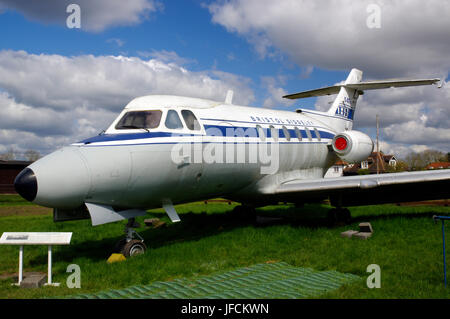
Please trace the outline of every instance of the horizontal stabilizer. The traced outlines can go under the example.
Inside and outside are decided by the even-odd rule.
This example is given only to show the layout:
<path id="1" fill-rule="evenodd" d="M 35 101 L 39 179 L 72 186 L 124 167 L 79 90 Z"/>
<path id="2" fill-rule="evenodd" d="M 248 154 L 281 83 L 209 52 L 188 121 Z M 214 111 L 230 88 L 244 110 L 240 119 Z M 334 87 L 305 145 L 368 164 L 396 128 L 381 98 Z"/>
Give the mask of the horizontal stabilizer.
<path id="1" fill-rule="evenodd" d="M 353 84 L 345 84 L 332 86 L 318 89 L 301 92 L 284 96 L 282 98 L 293 99 L 297 99 L 320 96 L 331 95 L 339 93 L 342 87 L 350 89 L 355 89 L 361 91 L 379 89 L 384 89 L 398 87 L 420 86 L 425 85 L 430 85 L 438 83 L 441 79 L 421 79 L 417 80 L 394 80 L 372 81 L 361 82 Z"/>
<path id="2" fill-rule="evenodd" d="M 344 86 L 348 88 L 357 89 L 362 91 L 366 90 L 381 89 L 400 87 L 419 86 L 436 84 L 436 83 L 440 82 L 440 79 L 423 79 L 419 80 L 405 80 L 371 81 L 362 82 L 355 84 L 348 84 Z"/>
<path id="3" fill-rule="evenodd" d="M 283 97 L 283 98 L 292 99 L 297 99 L 313 97 L 328 95 L 331 95 L 339 93 L 341 86 L 330 86 L 332 87 L 328 87 L 307 91 L 301 92 L 284 96 Z"/>

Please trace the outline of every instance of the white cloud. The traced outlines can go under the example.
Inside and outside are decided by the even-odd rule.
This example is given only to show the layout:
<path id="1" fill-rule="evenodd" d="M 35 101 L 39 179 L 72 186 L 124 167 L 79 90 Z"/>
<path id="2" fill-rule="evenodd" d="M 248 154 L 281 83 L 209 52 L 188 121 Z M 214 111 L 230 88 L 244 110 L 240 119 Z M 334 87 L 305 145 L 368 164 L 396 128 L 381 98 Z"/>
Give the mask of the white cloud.
<path id="1" fill-rule="evenodd" d="M 402 124 L 393 126 L 389 126 L 384 129 L 385 136 L 390 140 L 394 142 L 400 143 L 415 144 L 423 145 L 427 146 L 443 144 L 449 145 L 450 137 L 450 129 L 439 129 L 432 127 L 428 127 L 422 123 L 418 121 L 410 121 Z"/>
<path id="2" fill-rule="evenodd" d="M 72 0 L 41 0 L 37 1 L 21 0 L 0 0 L 0 10 L 10 9 L 15 10 L 23 14 L 27 18 L 47 24 L 54 23 L 66 26 L 66 19 L 71 14 L 66 12 L 66 9 L 69 4 L 75 3 L 79 5 L 81 12 L 81 29 L 93 32 L 100 32 L 108 28 L 115 26 L 126 26 L 139 24 L 144 20 L 149 18 L 150 14 L 162 9 L 162 4 L 153 0 L 130 0 L 126 1 L 118 0 L 78 0 L 75 2 Z"/>
<path id="3" fill-rule="evenodd" d="M 412 152 L 419 153 L 424 151 L 427 150 L 434 149 L 424 145 L 419 145 L 413 144 L 406 146 L 404 145 L 406 144 L 396 143 L 389 143 L 382 140 L 380 140 L 379 146 L 381 151 L 385 154 L 388 154 L 395 155 L 397 159 L 404 160 L 406 159 L 407 155 L 411 153 Z"/>
<path id="4" fill-rule="evenodd" d="M 111 38 L 106 41 L 108 43 L 113 43 L 119 47 L 122 47 L 125 43 L 124 41 L 118 38 Z"/>
<path id="5" fill-rule="evenodd" d="M 159 51 L 157 50 L 154 50 L 150 51 L 138 51 L 137 53 L 140 57 L 145 58 L 152 58 L 162 62 L 170 64 L 170 63 L 174 63 L 176 65 L 184 65 L 188 64 L 197 63 L 195 60 L 182 57 L 179 56 L 176 52 L 172 51 L 163 50 Z"/>
<path id="6" fill-rule="evenodd" d="M 153 94 L 169 94 L 205 98 L 219 101 L 224 100 L 227 90 L 232 89 L 235 93 L 235 103 L 246 105 L 254 101 L 253 91 L 249 88 L 250 80 L 240 76 L 215 70 L 208 70 L 201 72 L 193 72 L 172 62 L 168 63 L 157 59 L 143 60 L 136 57 L 108 56 L 97 56 L 88 55 L 69 57 L 58 55 L 36 55 L 21 51 L 0 51 L 0 147 L 0 151 L 10 144 L 22 152 L 31 146 L 45 154 L 56 148 L 97 134 L 106 127 L 130 100 L 138 96 Z"/>
<path id="7" fill-rule="evenodd" d="M 280 107 L 292 106 L 295 102 L 294 101 L 282 98 L 284 96 L 288 94 L 280 85 L 284 85 L 286 82 L 286 78 L 282 76 L 274 77 L 266 76 L 261 78 L 261 82 L 264 89 L 269 95 L 263 102 L 263 107 L 269 108 Z"/>
<path id="8" fill-rule="evenodd" d="M 450 28 L 450 2 L 438 0 L 406 0 L 388 1 L 358 0 L 325 1 L 307 0 L 232 0 L 230 1 L 218 1 L 208 6 L 213 22 L 222 25 L 230 32 L 237 33 L 248 40 L 262 57 L 276 55 L 281 52 L 287 55 L 300 66 L 307 67 L 312 65 L 322 69 L 347 70 L 357 66 L 371 76 L 379 76 L 430 75 L 443 70 L 447 72 L 450 67 L 448 32 Z M 381 9 L 381 29 L 368 28 L 366 21 L 370 14 L 366 10 L 370 3 L 379 4 Z"/>
<path id="9" fill-rule="evenodd" d="M 229 0 L 215 2 L 207 6 L 212 16 L 212 21 L 223 26 L 229 31 L 247 39 L 261 58 L 273 59 L 277 61 L 285 55 L 303 70 L 300 78 L 307 78 L 315 68 L 326 70 L 349 70 L 355 67 L 364 71 L 366 79 L 403 78 L 401 77 L 447 79 L 450 68 L 448 32 L 450 28 L 450 2 L 437 0 L 424 1 L 418 0 L 377 1 L 363 0 L 317 1 L 313 0 Z M 449 124 L 450 120 L 450 88 L 445 87 L 439 91 L 434 87 L 417 87 L 375 91 L 368 91 L 359 100 L 355 118 L 355 127 L 375 137 L 376 115 L 380 116 L 383 141 L 403 154 L 409 149 L 415 151 L 433 148 L 448 152 L 450 148 Z M 367 11 L 369 4 L 377 4 L 381 10 L 381 28 L 369 28 L 366 21 L 372 13 Z M 267 82 L 266 86 L 271 95 L 265 102 L 269 107 L 277 104 L 276 97 L 283 92 L 281 86 Z M 326 111 L 334 97 L 319 97 L 315 105 L 316 109 Z"/>

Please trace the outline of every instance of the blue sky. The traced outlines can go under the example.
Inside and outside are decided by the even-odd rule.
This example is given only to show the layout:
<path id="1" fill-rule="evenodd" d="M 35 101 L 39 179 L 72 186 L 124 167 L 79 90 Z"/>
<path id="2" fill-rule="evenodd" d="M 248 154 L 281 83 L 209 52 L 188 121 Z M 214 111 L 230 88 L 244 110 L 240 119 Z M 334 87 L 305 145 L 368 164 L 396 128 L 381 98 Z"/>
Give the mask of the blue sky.
<path id="1" fill-rule="evenodd" d="M 193 71 L 216 69 L 251 78 L 251 85 L 256 93 L 255 107 L 261 105 L 267 94 L 261 84 L 261 77 L 281 75 L 287 78 L 284 87 L 288 92 L 295 92 L 333 84 L 346 78 L 348 70 L 336 71 L 324 71 L 317 68 L 306 78 L 302 77 L 302 68 L 291 61 L 285 56 L 280 56 L 275 59 L 260 57 L 253 47 L 242 37 L 226 31 L 223 26 L 213 23 L 205 1 L 191 0 L 183 1 L 164 1 L 162 10 L 155 14 L 151 14 L 149 18 L 134 26 L 114 26 L 102 32 L 87 32 L 82 29 L 70 29 L 62 24 L 37 21 L 26 17 L 19 12 L 8 8 L 1 16 L 0 25 L 1 49 L 20 50 L 35 54 L 55 54 L 67 56 L 73 56 L 90 54 L 98 56 L 103 55 L 119 55 L 145 57 L 142 53 L 156 51 L 173 51 L 180 57 L 186 59 L 186 66 Z M 302 106 L 313 107 L 314 99 L 302 100 Z"/>
<path id="2" fill-rule="evenodd" d="M 280 97 L 285 94 L 332 85 L 345 79 L 352 66 L 362 69 L 366 79 L 448 77 L 450 45 L 448 39 L 450 3 L 431 0 L 424 11 L 423 2 L 416 0 L 379 3 L 380 28 L 368 28 L 367 21 L 370 16 L 367 6 L 378 1 L 343 0 L 339 1 L 241 0 L 218 1 L 94 0 L 62 1 L 43 0 L 39 2 L 0 0 L 0 111 L 4 114 L 0 120 L 0 153 L 12 147 L 21 151 L 34 147 L 45 153 L 96 132 L 105 126 L 135 94 L 172 94 L 221 99 L 229 88 L 234 90 L 237 101 L 255 106 L 293 110 L 297 107 L 325 109 L 332 97 L 300 100 L 290 104 Z M 358 104 L 355 127 L 374 136 L 375 115 L 380 114 L 385 151 L 402 154 L 433 148 L 448 152 L 450 138 L 448 101 L 450 91 L 444 88 L 438 95 L 433 88 L 420 88 L 371 92 L 365 95 Z M 69 29 L 64 21 L 70 15 L 64 10 L 69 3 L 79 3 L 81 10 L 81 29 Z M 64 126 L 48 128 L 51 118 L 71 119 L 72 126 L 64 135 Z M 122 60 L 120 65 L 108 56 L 132 58 L 134 62 Z M 25 116 L 31 113 L 42 123 L 29 123 Z M 20 135 L 21 143 L 11 137 Z"/>

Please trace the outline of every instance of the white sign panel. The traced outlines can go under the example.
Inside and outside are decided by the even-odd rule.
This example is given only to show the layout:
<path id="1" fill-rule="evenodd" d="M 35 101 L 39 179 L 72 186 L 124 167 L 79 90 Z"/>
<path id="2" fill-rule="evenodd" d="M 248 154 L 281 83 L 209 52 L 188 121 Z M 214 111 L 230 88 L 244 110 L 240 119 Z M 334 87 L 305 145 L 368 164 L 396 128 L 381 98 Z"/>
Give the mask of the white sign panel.
<path id="1" fill-rule="evenodd" d="M 0 244 L 9 245 L 69 245 L 72 237 L 72 232 L 14 232 L 4 232 L 0 239 Z"/>

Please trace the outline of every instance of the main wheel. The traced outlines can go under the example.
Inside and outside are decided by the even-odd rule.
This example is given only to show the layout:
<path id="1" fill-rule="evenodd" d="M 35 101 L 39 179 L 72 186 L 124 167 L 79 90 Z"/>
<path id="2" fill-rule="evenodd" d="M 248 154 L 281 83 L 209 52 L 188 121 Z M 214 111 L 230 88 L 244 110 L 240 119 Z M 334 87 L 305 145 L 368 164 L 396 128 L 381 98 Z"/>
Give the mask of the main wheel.
<path id="1" fill-rule="evenodd" d="M 123 248 L 122 253 L 125 257 L 129 257 L 141 254 L 143 254 L 147 248 L 145 244 L 142 241 L 138 240 L 131 240 L 125 244 Z"/>

